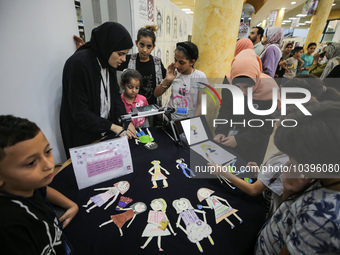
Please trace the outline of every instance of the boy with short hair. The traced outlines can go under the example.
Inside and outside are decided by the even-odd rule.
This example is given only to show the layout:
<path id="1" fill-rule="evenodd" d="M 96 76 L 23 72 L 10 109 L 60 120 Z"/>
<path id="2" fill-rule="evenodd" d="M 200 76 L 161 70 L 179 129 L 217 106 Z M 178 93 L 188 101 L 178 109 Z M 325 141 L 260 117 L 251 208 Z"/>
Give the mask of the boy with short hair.
<path id="1" fill-rule="evenodd" d="M 10 115 L 0 116 L 0 226 L 1 254 L 68 254 L 69 248 L 65 241 L 65 237 L 62 232 L 62 228 L 67 226 L 74 217 L 78 210 L 78 206 L 73 202 L 54 189 L 47 186 L 53 180 L 54 174 L 54 158 L 50 145 L 42 132 L 36 124 L 26 119 L 15 117 Z M 64 215 L 58 219 L 51 205 L 49 202 L 66 209 Z"/>
<path id="2" fill-rule="evenodd" d="M 282 76 L 285 78 L 293 78 L 297 75 L 296 74 L 298 68 L 298 64 L 299 62 L 301 63 L 299 67 L 301 67 L 304 63 L 305 62 L 301 59 L 301 55 L 305 52 L 303 52 L 303 47 L 298 47 L 295 47 L 293 51 L 293 56 L 287 59 L 280 62 L 279 65 L 286 70 L 285 74 Z"/>

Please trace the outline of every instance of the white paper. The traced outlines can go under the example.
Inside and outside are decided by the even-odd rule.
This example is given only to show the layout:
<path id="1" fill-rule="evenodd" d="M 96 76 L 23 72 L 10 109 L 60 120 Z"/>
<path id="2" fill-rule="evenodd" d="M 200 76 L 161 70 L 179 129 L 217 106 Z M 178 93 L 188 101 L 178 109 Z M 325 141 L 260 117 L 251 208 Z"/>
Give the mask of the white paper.
<path id="1" fill-rule="evenodd" d="M 218 145 L 211 141 L 206 141 L 190 147 L 193 150 L 199 154 L 204 158 L 211 163 L 215 163 L 220 164 L 222 165 L 235 158 L 236 158 L 236 156 L 230 153 Z"/>
<path id="2" fill-rule="evenodd" d="M 84 146 L 69 149 L 78 186 L 79 190 L 99 183 L 125 175 L 133 172 L 133 167 L 129 145 L 126 137 L 120 137 L 114 139 Z"/>
<path id="3" fill-rule="evenodd" d="M 200 117 L 190 119 L 181 121 L 182 126 L 186 137 L 190 146 L 191 145 L 207 140 L 208 140 L 208 136 L 206 132 Z"/>

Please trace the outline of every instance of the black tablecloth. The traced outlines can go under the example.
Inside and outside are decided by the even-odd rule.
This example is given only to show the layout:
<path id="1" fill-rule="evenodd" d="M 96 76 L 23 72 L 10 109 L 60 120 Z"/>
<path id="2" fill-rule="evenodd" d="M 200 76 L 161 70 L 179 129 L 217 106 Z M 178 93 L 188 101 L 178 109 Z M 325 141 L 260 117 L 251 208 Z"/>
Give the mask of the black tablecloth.
<path id="1" fill-rule="evenodd" d="M 151 201 L 156 198 L 162 198 L 166 200 L 168 206 L 166 212 L 172 226 L 177 235 L 165 236 L 161 238 L 161 244 L 164 251 L 160 254 L 174 254 L 178 255 L 201 254 L 195 244 L 190 242 L 184 232 L 175 226 L 178 216 L 172 204 L 173 200 L 181 198 L 188 198 L 196 210 L 198 204 L 207 205 L 204 201 L 200 203 L 197 197 L 197 190 L 204 187 L 214 190 L 214 195 L 227 199 L 232 208 L 238 209 L 237 213 L 243 220 L 242 224 L 232 215 L 228 217 L 235 225 L 234 229 L 224 220 L 218 224 L 215 223 L 214 211 L 210 209 L 204 209 L 206 212 L 207 222 L 212 228 L 211 236 L 215 244 L 211 245 L 207 237 L 200 242 L 205 254 L 226 254 L 230 255 L 253 254 L 254 246 L 257 238 L 257 234 L 265 220 L 265 208 L 262 196 L 254 197 L 249 196 L 237 189 L 233 190 L 225 184 L 221 184 L 217 178 L 186 178 L 180 169 L 176 168 L 176 159 L 183 158 L 190 168 L 194 170 L 190 163 L 190 155 L 191 151 L 177 145 L 160 129 L 150 129 L 159 147 L 155 150 L 148 150 L 141 144 L 137 146 L 133 140 L 129 141 L 133 161 L 134 173 L 102 183 L 82 190 L 78 190 L 72 164 L 61 171 L 54 179 L 50 186 L 56 189 L 77 203 L 80 211 L 65 230 L 66 235 L 74 247 L 76 254 L 85 255 L 91 255 L 96 254 L 100 255 L 113 254 L 123 255 L 150 254 L 158 254 L 157 237 L 154 237 L 144 251 L 140 248 L 148 238 L 140 236 L 147 224 L 147 219 Z M 108 209 L 104 210 L 105 205 L 99 208 L 94 208 L 88 215 L 82 205 L 87 203 L 90 197 L 100 193 L 94 188 L 109 187 L 120 180 L 127 180 L 130 184 L 130 190 L 123 195 L 133 199 L 132 203 L 140 201 L 145 203 L 148 207 L 147 211 L 137 215 L 130 227 L 127 229 L 127 222 L 122 228 L 124 235 L 120 237 L 119 228 L 113 223 L 99 228 L 100 223 L 110 220 L 110 215 L 122 213 L 115 210 L 120 197 Z M 151 160 L 161 160 L 161 166 L 170 172 L 167 180 L 170 186 L 164 189 L 160 181 L 157 189 L 152 189 L 151 176 L 147 171 L 152 167 Z M 237 164 L 245 164 L 240 159 Z M 197 214 L 201 219 L 203 215 Z"/>

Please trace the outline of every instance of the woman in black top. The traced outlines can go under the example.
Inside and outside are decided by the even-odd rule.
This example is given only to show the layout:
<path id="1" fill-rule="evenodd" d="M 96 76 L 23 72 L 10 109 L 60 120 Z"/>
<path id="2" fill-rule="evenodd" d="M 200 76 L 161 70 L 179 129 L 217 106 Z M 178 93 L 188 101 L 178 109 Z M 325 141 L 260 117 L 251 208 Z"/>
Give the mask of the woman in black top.
<path id="1" fill-rule="evenodd" d="M 107 22 L 92 30 L 91 41 L 81 47 L 66 61 L 63 72 L 63 87 L 61 108 L 60 115 L 60 125 L 66 154 L 69 158 L 69 148 L 88 144 L 99 139 L 104 135 L 110 132 L 118 133 L 123 129 L 118 124 L 118 118 L 122 115 L 126 114 L 125 108 L 121 100 L 116 75 L 116 68 L 120 66 L 126 59 L 126 55 L 133 45 L 131 37 L 127 30 L 120 24 L 113 22 Z M 135 137 L 135 129 L 130 124 L 127 134 L 129 138 Z"/>

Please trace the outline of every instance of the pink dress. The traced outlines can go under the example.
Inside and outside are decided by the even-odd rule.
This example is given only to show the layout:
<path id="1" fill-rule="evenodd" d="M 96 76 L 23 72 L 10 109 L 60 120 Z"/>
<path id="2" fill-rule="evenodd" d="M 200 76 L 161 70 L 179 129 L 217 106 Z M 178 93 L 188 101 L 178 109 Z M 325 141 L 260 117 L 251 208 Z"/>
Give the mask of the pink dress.
<path id="1" fill-rule="evenodd" d="M 142 234 L 142 237 L 159 236 L 166 236 L 171 235 L 170 231 L 166 228 L 163 230 L 157 227 L 159 226 L 151 223 L 148 223 Z M 156 222 L 156 223 L 160 224 L 163 219 L 167 219 L 166 218 L 165 212 L 159 211 L 150 211 L 148 217 L 148 221 Z"/>

